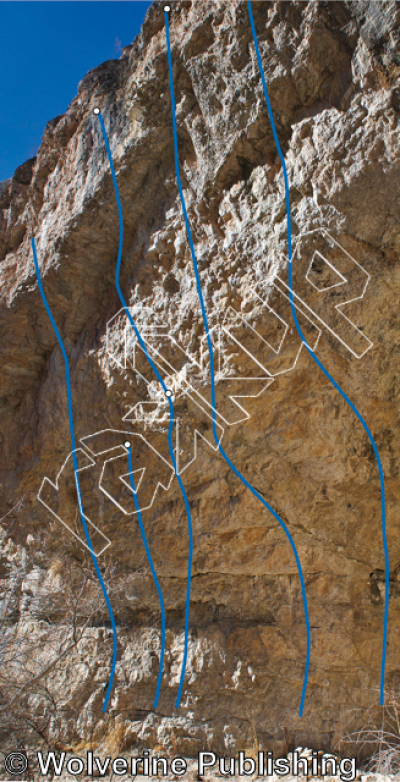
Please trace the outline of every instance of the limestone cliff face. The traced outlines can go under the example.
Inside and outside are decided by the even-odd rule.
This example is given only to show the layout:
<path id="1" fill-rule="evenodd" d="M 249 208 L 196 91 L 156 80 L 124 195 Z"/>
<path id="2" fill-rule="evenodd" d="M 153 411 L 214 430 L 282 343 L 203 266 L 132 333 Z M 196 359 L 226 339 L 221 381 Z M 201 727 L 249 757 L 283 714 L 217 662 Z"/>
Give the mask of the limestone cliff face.
<path id="1" fill-rule="evenodd" d="M 4 528 L 1 571 L 8 638 L 19 645 L 22 663 L 8 663 L 6 678 L 15 697 L 2 728 L 3 746 L 9 745 L 13 722 L 31 716 L 24 735 L 31 746 L 46 740 L 53 746 L 131 749 L 157 745 L 190 755 L 208 747 L 225 752 L 259 746 L 281 750 L 299 744 L 333 748 L 352 710 L 378 704 L 383 628 L 384 562 L 377 463 L 361 423 L 308 355 L 295 331 L 288 300 L 286 216 L 282 173 L 265 105 L 245 2 L 198 0 L 173 3 L 170 18 L 181 172 L 215 351 L 219 435 L 229 458 L 285 522 L 296 544 L 305 578 L 311 625 L 311 666 L 304 715 L 298 716 L 306 652 L 306 633 L 299 578 L 293 553 L 283 530 L 216 452 L 211 430 L 209 364 L 194 275 L 176 182 L 163 6 L 151 6 L 140 35 L 118 61 L 107 62 L 87 74 L 66 114 L 48 123 L 37 158 L 24 164 L 0 187 L 1 225 L 1 512 Z M 253 2 L 254 17 L 277 130 L 287 162 L 292 206 L 293 281 L 300 323 L 315 352 L 367 421 L 379 449 L 385 474 L 390 565 L 390 599 L 386 686 L 396 686 L 400 656 L 399 415 L 400 168 L 399 159 L 399 3 L 313 2 Z M 118 248 L 118 214 L 104 142 L 93 108 L 100 107 L 110 141 L 124 213 L 121 288 L 151 353 L 174 392 L 176 453 L 192 513 L 194 545 L 188 667 L 181 708 L 174 708 L 182 660 L 188 548 L 187 516 L 167 450 L 168 406 L 132 332 L 113 285 Z M 111 703 L 105 715 L 101 710 L 110 671 L 112 633 L 80 527 L 70 459 L 62 470 L 71 449 L 63 359 L 38 291 L 30 242 L 35 237 L 44 288 L 69 357 L 84 509 L 97 531 L 93 538 L 107 583 L 117 622 L 119 651 Z M 120 444 L 131 437 L 147 536 L 164 595 L 167 619 L 166 658 L 159 708 L 153 711 L 160 645 L 159 602 L 144 551 L 131 492 L 119 477 L 129 473 Z"/>

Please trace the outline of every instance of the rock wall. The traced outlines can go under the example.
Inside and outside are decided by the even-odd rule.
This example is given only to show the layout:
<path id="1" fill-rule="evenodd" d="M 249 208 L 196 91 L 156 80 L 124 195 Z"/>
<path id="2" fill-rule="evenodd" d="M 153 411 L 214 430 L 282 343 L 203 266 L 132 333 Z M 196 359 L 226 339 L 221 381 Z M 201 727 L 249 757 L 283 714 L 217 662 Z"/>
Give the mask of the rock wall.
<path id="1" fill-rule="evenodd" d="M 224 753 L 257 746 L 283 752 L 299 744 L 331 749 L 345 730 L 351 709 L 359 709 L 358 725 L 378 703 L 383 631 L 384 564 L 378 468 L 372 448 L 359 420 L 309 356 L 295 330 L 288 300 L 286 215 L 282 174 L 264 101 L 246 4 L 223 0 L 176 1 L 170 16 L 181 173 L 215 351 L 219 434 L 229 458 L 286 523 L 297 547 L 305 578 L 311 625 L 311 667 L 303 717 L 298 716 L 306 653 L 306 632 L 299 578 L 292 549 L 281 527 L 229 468 L 215 448 L 211 430 L 209 365 L 190 252 L 176 183 L 163 4 L 152 4 L 140 34 L 117 61 L 106 62 L 86 75 L 66 114 L 49 122 L 37 157 L 19 167 L 11 180 L 0 184 L 1 228 L 1 428 L 2 576 L 6 642 L 19 645 L 20 661 L 8 659 L 2 684 L 14 698 L 1 725 L 3 747 L 9 746 L 17 722 L 29 745 L 131 749 L 157 746 L 191 755 L 209 747 Z M 253 12 L 272 106 L 290 180 L 294 253 L 293 280 L 300 323 L 316 354 L 366 419 L 377 444 L 384 468 L 390 571 L 390 597 L 386 681 L 388 691 L 397 685 L 399 653 L 399 387 L 398 383 L 400 266 L 399 75 L 399 3 L 398 2 L 253 2 Z M 132 333 L 114 286 L 118 241 L 118 214 L 106 151 L 95 106 L 101 110 L 110 140 L 124 216 L 121 288 L 150 351 L 174 392 L 176 453 L 191 509 L 194 541 L 188 668 L 181 707 L 174 708 L 182 662 L 188 550 L 187 518 L 167 448 L 168 404 Z M 64 363 L 38 290 L 30 241 L 34 234 L 44 288 L 69 357 L 84 511 L 91 523 L 94 543 L 116 615 L 119 651 L 109 711 L 101 713 L 111 665 L 112 633 L 80 526 L 72 468 Z M 159 707 L 153 708 L 160 650 L 160 610 L 129 488 L 119 477 L 129 472 L 120 442 L 131 437 L 144 524 L 165 600 L 167 625 L 165 666 Z"/>

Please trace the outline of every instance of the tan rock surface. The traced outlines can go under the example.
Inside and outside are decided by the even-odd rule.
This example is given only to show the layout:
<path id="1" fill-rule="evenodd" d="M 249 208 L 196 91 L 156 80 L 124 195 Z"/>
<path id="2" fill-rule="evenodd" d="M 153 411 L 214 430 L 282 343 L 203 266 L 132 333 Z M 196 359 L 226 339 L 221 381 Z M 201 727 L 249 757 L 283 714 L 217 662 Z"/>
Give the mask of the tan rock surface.
<path id="1" fill-rule="evenodd" d="M 216 406 L 226 421 L 222 441 L 228 456 L 285 521 L 296 543 L 305 576 L 312 632 L 311 667 L 304 717 L 297 716 L 307 647 L 298 573 L 290 545 L 274 518 L 239 481 L 213 447 L 210 417 L 204 412 L 210 393 L 208 364 L 193 271 L 175 177 L 166 47 L 162 3 L 151 6 L 140 35 L 119 60 L 103 64 L 86 75 L 65 116 L 48 123 L 37 159 L 20 166 L 11 182 L 1 184 L 1 484 L 3 516 L 23 497 L 23 505 L 4 520 L 2 578 L 17 583 L 11 627 L 37 641 L 45 656 L 69 637 L 65 600 L 76 563 L 84 563 L 87 574 L 84 617 L 92 616 L 79 645 L 48 673 L 45 686 L 57 701 L 56 720 L 47 694 L 26 690 L 26 708 L 51 745 L 133 748 L 158 745 L 189 756 L 209 747 L 221 752 L 260 746 L 280 752 L 299 745 L 333 749 L 352 711 L 378 704 L 383 624 L 383 557 L 378 470 L 371 446 L 358 420 L 299 344 L 285 294 L 287 244 L 283 180 L 265 107 L 245 2 L 174 2 L 170 20 L 182 178 L 220 374 Z M 293 285 L 306 305 L 299 319 L 317 355 L 367 420 L 379 449 L 385 474 L 391 587 L 386 687 L 397 685 L 399 658 L 399 422 L 398 389 L 400 251 L 399 89 L 398 39 L 399 3 L 254 3 L 254 14 L 273 109 L 290 176 L 294 242 Z M 182 659 L 188 539 L 185 509 L 176 480 L 158 492 L 143 517 L 167 610 L 166 662 L 159 709 L 153 712 L 160 640 L 159 606 L 129 491 L 119 480 L 120 472 L 107 468 L 107 489 L 126 508 L 127 516 L 99 488 L 103 459 L 81 474 L 85 513 L 112 543 L 99 560 L 108 578 L 118 626 L 119 653 L 111 705 L 105 716 L 101 709 L 110 669 L 111 630 L 86 549 L 36 498 L 45 475 L 53 483 L 71 449 L 63 361 L 38 291 L 30 243 L 34 231 L 45 291 L 70 359 L 76 434 L 94 454 L 115 447 L 125 435 L 92 437 L 105 429 L 131 433 L 137 469 L 149 465 L 138 496 L 150 503 L 157 479 L 169 480 L 170 467 L 150 458 L 148 443 L 167 460 L 168 407 L 140 350 L 136 349 L 114 286 L 118 241 L 118 210 L 95 106 L 100 107 L 110 140 L 124 214 L 121 286 L 135 320 L 171 367 L 180 437 L 180 467 L 192 510 L 194 548 L 188 668 L 181 709 L 174 709 Z M 48 503 L 80 535 L 72 472 L 56 492 L 49 488 Z M 347 321 L 334 306 L 355 297 L 345 310 Z M 244 396 L 245 415 L 229 397 Z M 346 276 L 346 291 L 335 284 Z M 28 741 L 40 740 L 33 729 Z"/>

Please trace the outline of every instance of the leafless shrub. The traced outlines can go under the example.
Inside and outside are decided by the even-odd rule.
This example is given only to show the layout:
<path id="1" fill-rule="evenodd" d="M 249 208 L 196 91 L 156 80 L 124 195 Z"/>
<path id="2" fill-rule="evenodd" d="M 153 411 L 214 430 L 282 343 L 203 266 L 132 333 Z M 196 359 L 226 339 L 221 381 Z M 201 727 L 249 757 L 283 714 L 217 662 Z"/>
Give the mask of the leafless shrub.
<path id="1" fill-rule="evenodd" d="M 395 779 L 400 779 L 400 692 L 394 688 L 385 693 L 384 705 L 380 707 L 372 707 L 368 710 L 366 720 L 364 713 L 359 710 L 353 711 L 345 734 L 337 745 L 339 751 L 346 749 L 356 756 L 364 765 L 366 771 L 390 776 Z M 363 724 L 361 728 L 352 729 L 352 725 L 359 723 L 362 719 Z"/>
<path id="2" fill-rule="evenodd" d="M 62 736 L 63 716 L 63 693 L 58 692 L 54 673 L 69 655 L 79 651 L 90 629 L 104 623 L 103 596 L 90 562 L 73 560 L 65 554 L 60 555 L 46 571 L 41 570 L 41 581 L 33 593 L 29 593 L 27 607 L 24 613 L 24 595 L 21 589 L 33 567 L 14 553 L 8 560 L 8 568 L 3 564 L 0 580 L 0 745 L 2 752 L 25 748 L 29 756 L 29 748 L 41 745 L 54 746 Z M 113 566 L 105 562 L 103 577 L 106 585 L 112 582 Z"/>
<path id="3" fill-rule="evenodd" d="M 0 526 L 0 757 L 17 749 L 28 755 L 30 772 L 25 774 L 26 779 L 37 779 L 36 754 L 37 749 L 63 749 L 75 740 L 73 725 L 80 715 L 82 703 L 103 686 L 97 678 L 97 669 L 90 659 L 93 643 L 101 642 L 104 659 L 111 658 L 113 638 L 104 597 L 89 554 L 70 547 L 61 534 L 59 553 L 47 556 L 41 549 L 34 549 L 30 542 L 26 548 L 14 542 L 9 533 L 21 502 L 7 514 L 6 524 Z M 147 566 L 125 573 L 106 552 L 99 564 L 118 626 L 127 630 L 137 621 L 144 607 L 140 598 L 144 582 L 151 578 Z M 155 594 L 145 609 L 148 629 L 140 635 L 141 643 L 136 649 L 138 658 L 157 656 L 159 616 L 157 598 Z M 123 666 L 119 673 L 122 684 L 129 685 Z M 78 675 L 69 678 L 65 672 L 71 665 Z M 88 723 L 86 737 L 90 744 L 93 727 Z M 60 681 L 71 685 L 71 692 L 65 692 L 64 683 L 60 688 Z M 82 690 L 79 683 L 88 681 L 88 692 Z"/>

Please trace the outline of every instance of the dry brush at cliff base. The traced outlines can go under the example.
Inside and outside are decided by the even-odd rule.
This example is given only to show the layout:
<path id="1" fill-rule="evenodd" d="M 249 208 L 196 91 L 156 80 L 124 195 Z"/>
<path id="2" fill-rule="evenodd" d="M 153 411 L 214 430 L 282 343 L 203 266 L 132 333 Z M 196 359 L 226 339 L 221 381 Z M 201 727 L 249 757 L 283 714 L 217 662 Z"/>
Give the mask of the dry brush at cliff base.
<path id="1" fill-rule="evenodd" d="M 5 520 L 0 574 L 7 594 L 7 632 L 36 643 L 42 652 L 29 662 L 32 679 L 72 641 L 60 593 L 88 578 L 82 599 L 90 602 L 97 587 L 80 526 L 71 462 L 61 471 L 71 449 L 63 361 L 37 287 L 30 241 L 34 232 L 44 288 L 70 362 L 76 436 L 81 450 L 81 485 L 85 513 L 110 544 L 99 560 L 102 573 L 113 572 L 110 595 L 117 623 L 119 651 L 110 709 L 101 711 L 110 672 L 111 636 L 107 611 L 99 593 L 94 612 L 87 607 L 75 624 L 85 634 L 41 681 L 41 692 L 24 690 L 24 717 L 41 730 L 27 734 L 27 742 L 110 751 L 156 746 L 193 757 L 201 748 L 226 753 L 259 746 L 283 753 L 299 745 L 332 749 L 346 729 L 349 711 L 357 709 L 361 728 L 371 707 L 377 707 L 382 645 L 384 577 L 378 470 L 372 450 L 358 420 L 300 346 L 287 302 L 286 219 L 282 173 L 267 115 L 245 2 L 174 2 L 170 17 L 181 174 L 218 364 L 217 404 L 225 452 L 286 523 L 297 547 L 305 576 L 311 624 L 311 663 L 304 717 L 298 717 L 306 644 L 300 585 L 292 551 L 280 527 L 214 451 L 208 407 L 210 389 L 203 328 L 175 174 L 163 4 L 152 4 L 140 34 L 117 61 L 106 62 L 86 75 L 65 115 L 48 123 L 38 155 L 0 186 L 1 327 L 0 482 L 2 517 L 24 496 L 22 505 Z M 398 312 L 400 230 L 398 2 L 318 2 L 253 2 L 253 13 L 276 125 L 288 168 L 294 241 L 293 284 L 303 302 L 301 321 L 321 360 L 367 420 L 381 454 L 386 484 L 390 582 L 386 686 L 398 689 L 400 591 L 398 361 L 400 324 Z M 165 664 L 159 709 L 152 711 L 160 648 L 159 606 L 128 489 L 101 456 L 117 446 L 111 430 L 131 434 L 139 470 L 148 465 L 141 489 L 150 499 L 167 461 L 168 408 L 120 310 L 114 279 L 118 247 L 118 215 L 106 151 L 95 108 L 101 109 L 110 142 L 125 221 L 120 284 L 135 320 L 174 386 L 181 473 L 191 507 L 194 543 L 188 668 L 181 707 L 174 709 L 182 661 L 188 539 L 185 508 L 175 479 L 159 490 L 142 517 L 165 600 L 167 627 Z M 2 748 L 12 747 L 16 726 L 5 720 L 0 727 Z M 342 312 L 335 306 L 352 297 Z"/>

